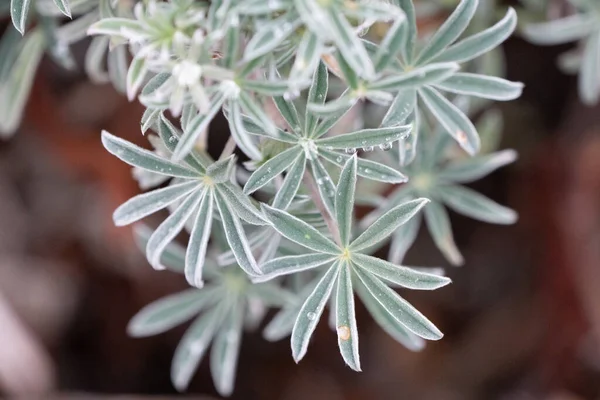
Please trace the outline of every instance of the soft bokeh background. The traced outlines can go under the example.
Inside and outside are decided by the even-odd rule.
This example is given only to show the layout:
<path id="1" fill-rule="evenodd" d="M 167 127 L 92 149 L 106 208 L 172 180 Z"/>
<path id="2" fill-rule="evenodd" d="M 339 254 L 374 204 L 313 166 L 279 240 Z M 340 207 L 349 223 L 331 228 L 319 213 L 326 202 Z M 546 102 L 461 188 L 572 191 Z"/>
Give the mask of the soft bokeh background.
<path id="1" fill-rule="evenodd" d="M 420 353 L 410 353 L 380 330 L 359 305 L 358 314 L 364 373 L 356 374 L 345 367 L 338 353 L 335 334 L 320 323 L 305 359 L 297 366 L 290 357 L 289 342 L 267 343 L 257 332 L 244 335 L 234 399 L 319 399 L 566 400 L 600 399 L 600 107 L 584 108 L 577 99 L 575 78 L 562 75 L 555 66 L 556 56 L 568 47 L 536 48 L 515 37 L 506 44 L 507 78 L 527 84 L 522 99 L 499 106 L 506 117 L 501 147 L 518 149 L 520 161 L 473 185 L 477 190 L 519 211 L 520 221 L 514 226 L 493 226 L 452 215 L 456 239 L 467 261 L 463 268 L 448 268 L 455 284 L 433 293 L 402 293 L 447 334 Z M 98 135 L 101 128 L 145 146 L 145 140 L 139 133 L 140 106 L 128 102 L 109 87 L 90 85 L 83 76 L 62 71 L 49 61 L 42 62 L 21 130 L 11 141 L 0 143 L 0 394 L 29 396 L 39 393 L 79 398 L 85 395 L 126 394 L 175 395 L 169 380 L 170 357 L 185 327 L 148 339 L 128 339 L 124 329 L 130 317 L 148 302 L 186 286 L 184 278 L 167 272 L 153 272 L 133 243 L 130 228 L 113 228 L 110 215 L 114 207 L 139 191 L 127 167 L 102 149 Z M 410 264 L 447 266 L 427 235 L 423 233 L 407 257 Z M 215 395 L 205 359 L 188 393 Z M 212 125 L 217 133 L 211 145 L 218 149 L 227 135 L 223 120 Z"/>

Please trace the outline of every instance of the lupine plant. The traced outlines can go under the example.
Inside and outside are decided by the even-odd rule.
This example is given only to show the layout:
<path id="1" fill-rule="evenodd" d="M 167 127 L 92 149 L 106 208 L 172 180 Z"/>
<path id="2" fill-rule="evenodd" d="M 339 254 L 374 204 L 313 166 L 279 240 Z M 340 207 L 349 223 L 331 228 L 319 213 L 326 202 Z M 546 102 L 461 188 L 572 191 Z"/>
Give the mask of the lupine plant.
<path id="1" fill-rule="evenodd" d="M 133 167 L 132 174 L 145 192 L 126 201 L 112 214 L 116 226 L 130 225 L 160 211 L 166 217 L 155 229 L 136 224 L 135 235 L 153 269 L 171 269 L 183 274 L 191 289 L 151 303 L 132 319 L 128 329 L 134 337 L 161 333 L 198 315 L 182 339 L 172 360 L 172 382 L 179 391 L 186 389 L 211 342 L 210 367 L 216 389 L 224 396 L 232 393 L 243 330 L 259 328 L 269 308 L 280 308 L 263 329 L 264 338 L 271 341 L 291 337 L 292 358 L 298 362 L 306 355 L 312 335 L 326 309 L 344 362 L 352 369 L 360 372 L 359 333 L 354 304 L 359 298 L 379 326 L 408 349 L 420 351 L 428 340 L 441 340 L 442 332 L 394 289 L 434 290 L 450 284 L 442 268 L 403 266 L 404 255 L 414 241 L 422 213 L 437 246 L 453 265 L 464 261 L 453 240 L 449 219 L 443 205 L 486 222 L 506 224 L 516 221 L 516 213 L 458 184 L 474 181 L 517 158 L 511 149 L 485 155 L 474 115 L 492 102 L 519 98 L 523 85 L 489 73 L 503 68 L 479 62 L 509 37 L 516 27 L 516 13 L 510 8 L 496 21 L 490 12 L 481 12 L 479 0 L 461 0 L 453 10 L 435 7 L 447 17 L 438 29 L 424 33 L 417 32 L 418 15 L 434 2 L 405 0 L 215 0 L 128 0 L 11 0 L 9 12 L 19 33 L 6 32 L 0 45 L 0 99 L 17 99 L 0 121 L 0 130 L 11 133 L 16 128 L 36 68 L 44 51 L 66 55 L 70 44 L 88 34 L 92 36 L 84 67 L 95 81 L 110 81 L 132 101 L 140 101 L 146 108 L 139 125 L 153 148 L 148 150 L 103 131 L 100 140 L 108 151 Z M 227 119 L 229 131 L 217 131 L 210 124 L 220 112 Z M 225 144 L 219 153 L 208 153 L 208 139 L 222 137 Z M 366 217 L 358 218 L 354 203 L 372 206 Z M 366 105 L 377 110 L 376 117 L 365 115 Z M 387 261 L 382 247 L 391 244 Z M 60 15 L 74 19 L 63 24 Z M 484 1 L 487 11 L 495 3 Z"/>

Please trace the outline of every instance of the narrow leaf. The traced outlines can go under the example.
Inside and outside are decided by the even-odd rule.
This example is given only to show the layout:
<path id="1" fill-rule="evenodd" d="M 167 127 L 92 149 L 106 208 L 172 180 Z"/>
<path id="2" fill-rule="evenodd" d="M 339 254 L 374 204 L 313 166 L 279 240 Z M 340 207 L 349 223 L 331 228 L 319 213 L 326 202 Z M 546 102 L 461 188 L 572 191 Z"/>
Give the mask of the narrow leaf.
<path id="1" fill-rule="evenodd" d="M 335 213 L 337 225 L 340 233 L 341 244 L 344 248 L 348 246 L 352 232 L 352 224 L 354 205 L 354 194 L 356 189 L 357 173 L 357 159 L 356 154 L 349 158 L 341 172 L 336 191 L 335 202 Z"/>
<path id="2" fill-rule="evenodd" d="M 334 218 L 335 207 L 334 202 L 336 188 L 328 172 L 318 157 L 314 157 L 311 161 L 311 172 L 317 185 L 318 191 L 328 213 Z"/>
<path id="3" fill-rule="evenodd" d="M 236 303 L 228 313 L 224 320 L 220 330 L 216 336 L 212 345 L 210 359 L 210 367 L 211 373 L 215 387 L 221 396 L 229 396 L 233 392 L 238 358 L 242 335 L 243 323 L 243 308 L 240 304 Z"/>
<path id="4" fill-rule="evenodd" d="M 11 19 L 15 28 L 22 34 L 24 34 L 31 0 L 10 0 Z"/>
<path id="5" fill-rule="evenodd" d="M 499 152 L 462 160 L 451 163 L 438 173 L 438 180 L 443 181 L 461 183 L 469 183 L 482 178 L 499 168 L 514 162 L 517 158 L 517 152 L 511 149 L 507 149 Z"/>
<path id="6" fill-rule="evenodd" d="M 401 183 L 405 182 L 409 179 L 400 172 L 392 168 L 380 163 L 362 158 L 357 158 L 357 175 L 373 180 L 389 183 Z M 332 152 L 320 149 L 318 154 L 328 161 L 342 167 L 351 156 L 342 153 Z M 379 147 L 382 150 L 387 149 L 387 145 L 383 145 Z"/>
<path id="7" fill-rule="evenodd" d="M 290 167 L 302 151 L 302 150 L 299 146 L 295 146 L 282 152 L 267 161 L 258 168 L 249 178 L 244 188 L 244 194 L 250 194 L 261 188 Z"/>
<path id="8" fill-rule="evenodd" d="M 284 211 L 278 210 L 262 203 L 263 213 L 277 231 L 288 239 L 303 246 L 316 251 L 336 255 L 340 253 L 339 247 L 329 239 L 324 236 L 312 226 Z"/>
<path id="9" fill-rule="evenodd" d="M 375 81 L 368 85 L 368 89 L 374 91 L 378 90 L 389 91 L 396 91 L 420 87 L 442 81 L 454 74 L 459 69 L 459 65 L 455 63 L 435 63 L 413 69 L 407 72 L 392 75 Z"/>
<path id="10" fill-rule="evenodd" d="M 288 208 L 296 195 L 301 184 L 305 172 L 306 158 L 303 151 L 301 152 L 296 159 L 291 167 L 288 171 L 282 185 L 276 193 L 272 206 L 275 208 L 284 210 Z"/>
<path id="11" fill-rule="evenodd" d="M 541 45 L 553 45 L 567 43 L 581 39 L 589 35 L 596 28 L 598 23 L 597 18 L 592 15 L 578 14 L 548 22 L 532 24 L 526 25 L 523 30 L 523 34 L 527 40 L 534 44 Z"/>
<path id="12" fill-rule="evenodd" d="M 587 40 L 583 52 L 583 56 L 580 75 L 579 78 L 579 92 L 583 103 L 590 106 L 596 104 L 600 99 L 600 30 L 593 33 Z"/>
<path id="13" fill-rule="evenodd" d="M 336 299 L 335 303 L 336 329 L 338 340 L 338 346 L 346 364 L 355 371 L 361 371 L 360 362 L 358 333 L 355 312 L 354 296 L 350 266 L 346 263 L 341 265 L 337 287 Z"/>
<path id="14" fill-rule="evenodd" d="M 252 280 L 255 282 L 262 282 L 270 280 L 276 277 L 291 274 L 316 268 L 329 263 L 335 260 L 336 256 L 325 253 L 313 253 L 309 254 L 279 257 L 269 261 L 261 266 L 262 275 Z"/>
<path id="15" fill-rule="evenodd" d="M 371 150 L 376 146 L 388 146 L 395 141 L 399 140 L 411 132 L 411 125 L 402 125 L 400 126 L 386 127 L 371 129 L 365 129 L 345 134 L 319 139 L 316 142 L 318 146 L 323 146 L 328 150 L 339 149 L 356 149 L 361 147 L 366 150 Z"/>
<path id="16" fill-rule="evenodd" d="M 328 88 L 328 73 L 326 65 L 321 61 L 320 61 L 316 70 L 315 71 L 308 95 L 307 104 L 316 104 L 314 105 L 324 104 L 327 96 Z M 314 114 L 307 108 L 305 118 L 304 134 L 309 137 L 312 136 L 317 126 L 318 120 L 318 116 Z"/>
<path id="17" fill-rule="evenodd" d="M 200 288 L 203 286 L 203 270 L 208 242 L 210 238 L 213 212 L 213 197 L 211 191 L 207 190 L 204 195 L 199 205 L 195 220 L 188 244 L 185 259 L 185 274 L 187 282 L 192 286 Z"/>
<path id="18" fill-rule="evenodd" d="M 455 244 L 448 215 L 443 206 L 437 202 L 431 202 L 425 209 L 425 220 L 429 231 L 437 247 L 444 255 L 448 261 L 454 265 L 462 265 L 464 261 L 463 257 Z"/>
<path id="19" fill-rule="evenodd" d="M 481 221 L 489 223 L 504 224 L 511 224 L 517 221 L 517 215 L 515 211 L 499 204 L 484 196 L 472 190 L 465 187 L 457 186 L 444 186 L 440 187 L 438 192 L 443 202 L 456 211 L 462 214 Z"/>
<path id="20" fill-rule="evenodd" d="M 501 78 L 471 73 L 457 73 L 445 80 L 434 84 L 437 88 L 454 93 L 501 101 L 513 100 L 521 96 L 524 84 L 517 82 L 512 82 Z"/>

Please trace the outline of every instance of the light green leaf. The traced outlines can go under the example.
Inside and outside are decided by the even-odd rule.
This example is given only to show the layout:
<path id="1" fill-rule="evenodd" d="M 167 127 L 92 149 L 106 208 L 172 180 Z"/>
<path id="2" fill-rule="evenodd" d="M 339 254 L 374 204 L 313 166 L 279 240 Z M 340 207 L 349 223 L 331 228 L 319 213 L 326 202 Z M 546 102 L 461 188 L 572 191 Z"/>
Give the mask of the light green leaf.
<path id="1" fill-rule="evenodd" d="M 174 242 L 172 242 L 166 247 L 161 256 L 160 263 L 163 266 L 168 270 L 176 272 L 183 273 L 185 265 L 185 255 L 186 249 Z M 134 225 L 133 229 L 134 233 L 134 239 L 138 248 L 144 253 L 147 245 L 147 244 L 153 232 L 149 227 L 142 223 Z"/>
<path id="2" fill-rule="evenodd" d="M 216 335 L 211 349 L 210 362 L 210 368 L 213 381 L 216 389 L 221 396 L 229 396 L 233 392 L 238 358 L 242 335 L 243 323 L 243 308 L 241 304 L 235 303 L 227 314 L 218 334 Z"/>
<path id="3" fill-rule="evenodd" d="M 248 125 L 244 123 L 244 118 L 239 103 L 231 101 L 229 109 L 226 115 L 229 125 L 231 134 L 237 146 L 251 159 L 260 159 L 262 156 L 260 151 L 255 143 L 252 136 L 250 136 L 246 130 Z"/>
<path id="4" fill-rule="evenodd" d="M 274 123 L 270 117 L 266 114 L 261 106 L 252 98 L 245 91 L 240 92 L 239 101 L 241 106 L 244 111 L 248 116 L 259 124 L 266 132 L 272 136 L 277 135 L 277 129 Z"/>
<path id="5" fill-rule="evenodd" d="M 400 172 L 392 168 L 380 163 L 362 158 L 357 159 L 358 164 L 357 171 L 357 175 L 373 180 L 389 183 L 401 183 L 406 182 L 408 178 Z M 335 152 L 331 152 L 323 149 L 319 149 L 319 155 L 323 157 L 326 160 L 338 166 L 343 166 L 350 157 L 349 155 Z M 379 148 L 382 150 L 386 149 L 386 145 Z"/>
<path id="6" fill-rule="evenodd" d="M 262 203 L 263 213 L 277 231 L 288 239 L 303 246 L 318 252 L 332 254 L 336 255 L 340 253 L 338 246 L 329 239 L 324 236 L 312 226 L 284 211 L 278 210 Z"/>
<path id="7" fill-rule="evenodd" d="M 295 146 L 282 152 L 267 161 L 258 168 L 249 178 L 244 188 L 244 193 L 248 195 L 254 192 L 270 182 L 276 177 L 286 170 L 291 166 L 302 151 L 302 150 L 299 146 Z"/>
<path id="8" fill-rule="evenodd" d="M 292 130 L 297 133 L 300 131 L 301 127 L 299 116 L 295 106 L 293 102 L 287 100 L 282 96 L 274 96 L 273 100 L 278 110 Z"/>
<path id="9" fill-rule="evenodd" d="M 501 78 L 471 73 L 457 73 L 443 81 L 436 83 L 435 86 L 440 89 L 454 93 L 501 101 L 513 100 L 520 97 L 524 85 L 519 82 L 512 82 Z"/>
<path id="10" fill-rule="evenodd" d="M 226 182 L 218 185 L 217 189 L 220 194 L 224 197 L 235 212 L 242 220 L 254 225 L 266 225 L 265 219 L 252 203 L 249 197 L 244 194 L 238 186 L 230 182 Z"/>
<path id="11" fill-rule="evenodd" d="M 411 65 L 414 57 L 414 50 L 417 38 L 417 20 L 415 8 L 413 0 L 395 0 L 394 3 L 397 3 L 405 13 L 407 21 L 402 27 L 404 40 L 400 48 L 403 59 L 406 64 Z"/>
<path id="12" fill-rule="evenodd" d="M 276 258 L 269 261 L 261 266 L 262 275 L 252 280 L 255 282 L 262 282 L 270 280 L 276 277 L 291 274 L 316 268 L 329 263 L 335 260 L 337 256 L 325 253 L 311 253 L 301 255 L 287 256 Z"/>
<path id="13" fill-rule="evenodd" d="M 165 159 L 148 150 L 144 149 L 102 130 L 102 142 L 104 146 L 109 152 L 130 165 L 163 175 L 182 178 L 199 178 L 199 173 Z"/>
<path id="14" fill-rule="evenodd" d="M 209 344 L 216 332 L 219 328 L 224 317 L 222 306 L 212 309 L 198 318 L 186 332 L 176 349 L 171 366 L 171 379 L 175 388 L 180 392 L 186 389 L 195 371 L 208 348 Z"/>
<path id="15" fill-rule="evenodd" d="M 309 91 L 307 101 L 308 104 L 316 104 L 314 105 L 324 104 L 327 96 L 328 88 L 328 73 L 327 68 L 324 62 L 320 61 L 314 74 L 312 84 Z M 318 116 L 314 114 L 307 108 L 305 118 L 304 135 L 311 138 L 318 124 Z"/>
<path id="16" fill-rule="evenodd" d="M 425 87 L 418 91 L 421 98 L 432 113 L 444 128 L 458 143 L 468 154 L 473 155 L 479 151 L 480 145 L 480 140 L 476 129 L 468 117 L 457 107 L 449 101 L 433 88 Z"/>
<path id="17" fill-rule="evenodd" d="M 205 193 L 203 190 L 198 190 L 191 194 L 185 199 L 181 203 L 158 227 L 151 236 L 146 247 L 146 256 L 150 264 L 156 269 L 166 269 L 160 264 L 161 254 L 167 246 L 177 235 L 183 228 L 186 222 L 197 209 L 198 205 Z"/>
<path id="18" fill-rule="evenodd" d="M 337 284 L 337 289 L 335 305 L 336 325 L 336 329 L 338 340 L 338 346 L 345 363 L 351 368 L 356 371 L 361 371 L 360 363 L 358 334 L 355 311 L 354 297 L 350 265 L 344 262 L 339 269 L 339 278 Z"/>
<path id="19" fill-rule="evenodd" d="M 410 331 L 392 315 L 386 309 L 368 290 L 359 278 L 354 286 L 355 291 L 356 291 L 369 313 L 380 326 L 386 332 L 394 339 L 412 351 L 421 351 L 425 346 L 425 341 L 420 337 Z"/>
<path id="20" fill-rule="evenodd" d="M 479 193 L 465 187 L 457 186 L 445 186 L 439 187 L 438 193 L 442 201 L 448 205 L 449 207 L 462 214 L 481 221 L 489 223 L 504 224 L 511 224 L 517 221 L 517 215 L 515 211 L 499 204 L 484 196 Z"/>
<path id="21" fill-rule="evenodd" d="M 338 121 L 358 100 L 354 97 L 348 94 L 343 94 L 343 95 L 334 100 L 328 102 L 324 104 L 316 103 L 309 103 L 307 106 L 307 110 L 319 116 L 326 118 L 335 118 L 334 123 Z M 321 129 L 316 129 L 319 131 L 324 131 Z M 332 123 L 327 130 L 333 125 Z M 320 136 L 319 134 L 314 136 Z"/>
<path id="22" fill-rule="evenodd" d="M 425 209 L 425 220 L 429 231 L 437 247 L 444 255 L 448 261 L 454 265 L 462 265 L 464 261 L 463 257 L 455 244 L 448 215 L 443 206 L 437 202 L 431 202 Z"/>
<path id="23" fill-rule="evenodd" d="M 584 49 L 580 75 L 579 78 L 579 92 L 583 103 L 590 106 L 596 104 L 600 99 L 600 30 L 598 30 L 587 39 Z"/>
<path id="24" fill-rule="evenodd" d="M 224 159 L 219 160 L 214 163 L 210 165 L 206 171 L 207 176 L 211 178 L 214 183 L 223 183 L 231 180 L 235 168 L 236 162 L 236 155 L 232 155 Z"/>
<path id="25" fill-rule="evenodd" d="M 311 172 L 317 185 L 320 196 L 329 214 L 333 217 L 335 209 L 334 204 L 334 197 L 336 188 L 327 170 L 321 162 L 319 158 L 315 157 L 310 161 L 311 168 Z"/>
<path id="26" fill-rule="evenodd" d="M 459 65 L 455 63 L 435 63 L 413 69 L 407 72 L 394 74 L 368 84 L 368 89 L 373 91 L 377 90 L 390 91 L 397 91 L 420 87 L 442 81 L 454 74 L 459 69 Z"/>
<path id="27" fill-rule="evenodd" d="M 340 234 L 341 244 L 344 248 L 347 247 L 352 235 L 352 225 L 354 205 L 354 193 L 356 188 L 357 174 L 357 158 L 355 154 L 348 159 L 340 174 L 335 197 L 335 215 L 337 224 Z"/>
<path id="28" fill-rule="evenodd" d="M 381 125 L 383 127 L 395 126 L 406 123 L 406 121 L 416 107 L 417 104 L 416 89 L 406 89 L 398 92 L 383 119 Z"/>
<path id="29" fill-rule="evenodd" d="M 200 288 L 203 286 L 203 271 L 208 243 L 210 236 L 212 224 L 213 210 L 213 196 L 210 190 L 207 189 L 198 207 L 196 217 L 187 247 L 185 259 L 185 268 L 184 272 L 188 283 L 192 286 Z"/>
<path id="30" fill-rule="evenodd" d="M 133 32 L 143 34 L 144 30 L 140 22 L 134 19 L 120 18 L 105 18 L 93 24 L 88 29 L 88 35 L 102 35 L 113 36 L 126 37 L 128 32 Z"/>
<path id="31" fill-rule="evenodd" d="M 300 26 L 301 22 L 296 14 L 292 12 L 287 12 L 280 17 L 275 19 L 259 28 L 246 46 L 244 53 L 243 60 L 248 61 L 255 59 L 272 51 L 284 41 L 295 30 Z"/>
<path id="32" fill-rule="evenodd" d="M 127 72 L 126 83 L 127 90 L 127 94 L 129 101 L 133 101 L 135 98 L 139 89 L 143 83 L 147 72 L 146 61 L 145 57 L 134 57 L 131 63 Z"/>
<path id="33" fill-rule="evenodd" d="M 219 191 L 215 191 L 215 198 L 221 218 L 227 241 L 235 257 L 238 264 L 247 274 L 253 276 L 261 273 L 257 265 L 241 223 L 226 198 Z"/>
<path id="34" fill-rule="evenodd" d="M 364 149 L 372 148 L 376 146 L 388 146 L 395 141 L 399 140 L 411 132 L 411 125 L 405 125 L 403 126 L 386 127 L 371 129 L 365 129 L 349 133 L 320 139 L 316 140 L 317 145 L 325 147 L 327 150 L 338 149 L 356 149 L 361 147 Z"/>
<path id="35" fill-rule="evenodd" d="M 367 272 L 375 275 L 385 280 L 403 287 L 416 290 L 434 290 L 447 285 L 452 282 L 449 278 L 433 274 L 418 271 L 409 267 L 400 266 L 378 258 L 358 253 L 352 253 L 352 262 Z"/>
<path id="36" fill-rule="evenodd" d="M 171 152 L 175 150 L 178 141 L 181 136 L 181 132 L 160 112 L 159 113 L 160 118 L 158 122 L 158 129 L 159 135 L 165 147 Z M 206 172 L 204 165 L 205 162 L 200 155 L 193 150 L 190 154 L 184 157 L 183 161 L 193 169 L 198 171 L 198 176 L 204 175 Z"/>
<path id="37" fill-rule="evenodd" d="M 391 263 L 398 264 L 402 263 L 406 253 L 416 240 L 421 222 L 420 216 L 416 216 L 408 221 L 397 229 L 392 235 L 389 252 L 388 259 Z"/>
<path id="38" fill-rule="evenodd" d="M 360 251 L 372 246 L 387 238 L 399 227 L 404 224 L 412 218 L 426 205 L 430 202 L 428 199 L 422 198 L 409 201 L 396 206 L 388 211 L 380 217 L 367 229 L 357 238 L 353 241 L 350 247 L 353 251 Z"/>
<path id="39" fill-rule="evenodd" d="M 289 80 L 292 82 L 302 82 L 309 79 L 315 69 L 319 65 L 321 54 L 323 51 L 323 43 L 316 34 L 307 30 L 304 34 L 297 48 L 295 55 L 295 59 L 289 74 Z"/>
<path id="40" fill-rule="evenodd" d="M 340 268 L 340 263 L 338 262 L 331 267 L 318 283 L 313 291 L 307 298 L 299 312 L 292 331 L 291 340 L 292 354 L 295 361 L 298 362 L 303 358 L 306 353 L 310 339 L 313 333 L 330 296 Z"/>
<path id="41" fill-rule="evenodd" d="M 389 64 L 394 60 L 401 49 L 403 43 L 406 39 L 406 32 L 403 26 L 407 24 L 406 18 L 397 18 L 387 32 L 378 48 L 377 52 L 374 57 L 375 70 L 378 72 L 384 71 Z"/>
<path id="42" fill-rule="evenodd" d="M 465 30 L 468 26 L 478 6 L 478 0 L 462 0 L 454 11 L 428 42 L 424 49 L 420 53 L 417 59 L 417 64 L 422 65 L 430 61 L 441 53 L 459 37 Z"/>
<path id="43" fill-rule="evenodd" d="M 514 32 L 517 22 L 517 14 L 511 6 L 503 19 L 493 26 L 479 33 L 466 38 L 451 46 L 434 59 L 435 62 L 454 62 L 463 63 L 471 60 L 495 48 L 506 40 Z"/>
<path id="44" fill-rule="evenodd" d="M 138 195 L 130 199 L 118 207 L 113 214 L 113 220 L 116 226 L 124 226 L 139 220 L 160 210 L 165 208 L 200 187 L 199 181 L 188 181 L 172 185 L 146 193 Z"/>
<path id="45" fill-rule="evenodd" d="M 300 186 L 305 172 L 306 158 L 303 151 L 301 152 L 296 159 L 291 167 L 288 171 L 282 185 L 277 192 L 273 201 L 272 206 L 275 208 L 284 210 L 287 209 L 296 195 Z"/>
<path id="46" fill-rule="evenodd" d="M 578 40 L 587 36 L 597 28 L 598 23 L 598 19 L 592 15 L 580 14 L 574 14 L 574 15 L 560 19 L 542 23 L 530 24 L 526 25 L 523 30 L 523 34 L 527 40 L 534 44 L 541 45 L 553 45 L 566 43 Z"/>
<path id="47" fill-rule="evenodd" d="M 162 298 L 148 305 L 138 312 L 129 322 L 127 326 L 127 332 L 129 336 L 138 337 L 147 337 L 165 332 L 180 324 L 184 323 L 209 305 L 214 301 L 214 293 L 209 290 L 202 291 L 195 289 L 189 289 L 184 291 Z"/>
<path id="48" fill-rule="evenodd" d="M 247 90 L 255 92 L 263 95 L 272 96 L 281 96 L 288 91 L 288 89 L 292 82 L 279 80 L 275 81 L 263 80 L 244 80 L 240 82 L 240 86 Z M 308 82 L 294 82 L 294 84 L 298 84 L 302 87 L 308 86 Z"/>
<path id="49" fill-rule="evenodd" d="M 438 179 L 442 181 L 462 183 L 469 183 L 482 178 L 499 168 L 514 162 L 517 158 L 517 153 L 512 148 L 494 153 L 466 159 L 454 162 L 449 164 L 438 173 Z"/>
<path id="50" fill-rule="evenodd" d="M 15 28 L 23 35 L 25 31 L 25 26 L 27 22 L 27 18 L 31 1 L 32 0 L 10 0 L 11 19 Z"/>
<path id="51" fill-rule="evenodd" d="M 381 305 L 389 314 L 411 332 L 429 340 L 437 340 L 442 339 L 443 335 L 436 326 L 415 308 L 377 278 L 359 269 L 355 269 L 356 274 L 367 290 Z"/>

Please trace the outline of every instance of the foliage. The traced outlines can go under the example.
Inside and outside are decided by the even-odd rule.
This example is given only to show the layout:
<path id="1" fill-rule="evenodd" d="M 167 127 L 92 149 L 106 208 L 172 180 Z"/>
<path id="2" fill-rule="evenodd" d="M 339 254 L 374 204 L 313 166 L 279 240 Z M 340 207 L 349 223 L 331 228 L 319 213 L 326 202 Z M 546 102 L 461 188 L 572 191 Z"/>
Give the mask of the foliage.
<path id="1" fill-rule="evenodd" d="M 474 116 L 493 102 L 517 99 L 524 85 L 499 77 L 503 71 L 499 47 L 516 29 L 516 13 L 510 8 L 497 19 L 492 1 L 461 0 L 452 11 L 434 2 L 403 0 L 269 0 L 211 1 L 11 0 L 10 14 L 17 31 L 6 32 L 0 44 L 0 101 L 15 100 L 0 116 L 0 132 L 15 132 L 37 67 L 45 51 L 68 67 L 74 67 L 68 46 L 88 34 L 92 36 L 84 67 L 94 82 L 110 81 L 131 100 L 139 100 L 146 108 L 140 123 L 154 150 L 147 150 L 103 131 L 100 139 L 108 151 L 133 167 L 133 176 L 145 192 L 126 201 L 112 214 L 116 226 L 127 225 L 164 210 L 168 216 L 153 230 L 137 226 L 135 234 L 153 268 L 178 270 L 194 288 L 160 300 L 143 309 L 130 323 L 129 332 L 136 337 L 157 334 L 200 314 L 184 336 L 173 358 L 172 379 L 177 389 L 184 391 L 211 342 L 211 367 L 215 387 L 223 396 L 232 393 L 242 329 L 258 327 L 267 308 L 280 308 L 262 332 L 269 341 L 291 336 L 292 356 L 298 363 L 306 354 L 310 339 L 327 305 L 343 360 L 352 370 L 361 370 L 355 303 L 355 292 L 378 324 L 396 340 L 415 352 L 423 348 L 426 340 L 439 340 L 443 333 L 393 289 L 433 290 L 451 283 L 441 268 L 399 266 L 416 236 L 422 212 L 437 246 L 452 264 L 462 264 L 462 257 L 454 242 L 448 216 L 442 204 L 485 222 L 508 224 L 517 220 L 515 212 L 458 184 L 471 182 L 516 159 L 512 150 L 476 156 L 491 138 L 481 136 L 491 122 L 497 130 L 501 122 L 488 111 L 474 124 Z M 208 153 L 208 137 L 226 134 L 209 129 L 212 120 L 223 111 L 231 133 L 219 157 Z M 425 12 L 442 12 L 446 21 L 433 32 L 418 32 L 417 16 Z M 374 207 L 361 221 L 354 212 L 356 202 Z M 379 249 L 390 242 L 389 261 L 374 256 Z M 189 237 L 184 248 L 174 241 L 182 231 Z M 362 111 L 367 105 L 377 110 L 375 119 Z M 378 194 L 396 184 L 389 198 Z M 62 15 L 74 19 L 62 24 Z"/>

